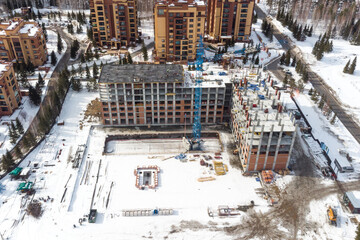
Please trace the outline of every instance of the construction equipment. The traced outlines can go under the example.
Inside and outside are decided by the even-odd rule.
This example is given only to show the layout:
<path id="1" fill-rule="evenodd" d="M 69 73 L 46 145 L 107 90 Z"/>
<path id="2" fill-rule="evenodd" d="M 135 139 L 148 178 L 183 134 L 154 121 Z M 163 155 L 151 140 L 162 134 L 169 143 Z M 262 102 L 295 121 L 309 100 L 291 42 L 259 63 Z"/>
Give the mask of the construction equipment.
<path id="1" fill-rule="evenodd" d="M 216 175 L 225 175 L 228 170 L 228 168 L 226 164 L 222 164 L 224 163 L 220 161 L 213 161 L 213 163 Z"/>
<path id="2" fill-rule="evenodd" d="M 327 213 L 329 221 L 331 222 L 329 223 L 336 226 L 337 224 L 337 214 L 336 210 L 330 207 L 328 207 Z"/>
<path id="3" fill-rule="evenodd" d="M 274 174 L 272 170 L 264 170 L 261 172 L 261 176 L 263 180 L 263 182 L 268 184 L 272 183 L 274 178 Z"/>
<path id="4" fill-rule="evenodd" d="M 202 36 L 200 36 L 199 44 L 197 48 L 196 60 L 195 62 L 196 70 L 195 91 L 195 100 L 194 113 L 193 134 L 193 138 L 189 141 L 190 145 L 190 150 L 200 150 L 201 148 L 201 111 L 202 83 L 202 77 L 204 57 L 204 47 L 203 43 Z"/>

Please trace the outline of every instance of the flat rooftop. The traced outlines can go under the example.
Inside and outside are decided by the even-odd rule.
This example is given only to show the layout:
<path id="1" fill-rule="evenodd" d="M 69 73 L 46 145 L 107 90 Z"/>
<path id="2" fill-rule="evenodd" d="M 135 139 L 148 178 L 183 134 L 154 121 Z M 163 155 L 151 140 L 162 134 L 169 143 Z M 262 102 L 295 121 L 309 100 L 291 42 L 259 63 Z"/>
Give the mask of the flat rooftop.
<path id="1" fill-rule="evenodd" d="M 99 83 L 140 83 L 163 82 L 184 82 L 183 72 L 183 68 L 181 65 L 165 64 L 128 64 L 126 65 L 105 65 L 102 70 L 100 76 Z"/>

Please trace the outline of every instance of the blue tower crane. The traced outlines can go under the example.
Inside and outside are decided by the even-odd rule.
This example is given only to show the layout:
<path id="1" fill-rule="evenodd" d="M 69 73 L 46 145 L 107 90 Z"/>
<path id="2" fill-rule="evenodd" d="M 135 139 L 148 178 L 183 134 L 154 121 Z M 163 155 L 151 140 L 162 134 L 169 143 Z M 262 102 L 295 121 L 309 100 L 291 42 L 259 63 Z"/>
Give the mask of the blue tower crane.
<path id="1" fill-rule="evenodd" d="M 197 49 L 195 65 L 196 69 L 195 90 L 195 100 L 194 111 L 193 132 L 193 137 L 191 141 L 190 142 L 190 150 L 200 149 L 202 140 L 201 139 L 201 111 L 202 83 L 202 74 L 203 70 L 204 54 L 204 47 L 203 43 L 202 36 L 200 36 L 200 40 Z"/>

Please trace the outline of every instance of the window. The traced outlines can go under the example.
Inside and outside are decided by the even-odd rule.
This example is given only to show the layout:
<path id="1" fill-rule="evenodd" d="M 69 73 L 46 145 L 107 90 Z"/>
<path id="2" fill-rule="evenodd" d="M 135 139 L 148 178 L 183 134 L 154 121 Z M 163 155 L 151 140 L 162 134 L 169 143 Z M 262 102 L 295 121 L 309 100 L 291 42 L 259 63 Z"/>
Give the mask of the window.
<path id="1" fill-rule="evenodd" d="M 158 9 L 158 15 L 164 15 L 164 9 Z"/>

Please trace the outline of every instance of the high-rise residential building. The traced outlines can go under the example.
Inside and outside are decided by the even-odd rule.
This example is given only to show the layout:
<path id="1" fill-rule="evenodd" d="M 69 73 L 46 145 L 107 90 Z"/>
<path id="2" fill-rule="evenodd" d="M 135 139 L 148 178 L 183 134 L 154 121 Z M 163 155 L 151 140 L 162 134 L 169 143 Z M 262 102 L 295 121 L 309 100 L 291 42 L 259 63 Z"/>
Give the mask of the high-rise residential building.
<path id="1" fill-rule="evenodd" d="M 21 96 L 18 84 L 15 75 L 13 65 L 13 63 L 9 62 L 5 62 L 4 60 L 0 60 L 0 116 L 9 115 L 11 115 L 14 111 L 21 103 Z"/>
<path id="2" fill-rule="evenodd" d="M 239 155 L 239 159 L 245 172 L 249 172 L 265 170 L 274 170 L 287 169 L 295 141 L 297 125 L 294 124 L 294 118 L 288 113 L 283 112 L 283 107 L 280 98 L 280 92 L 272 88 L 272 83 L 267 80 L 259 81 L 259 77 L 255 74 L 251 74 L 242 79 L 234 79 L 233 84 L 232 108 L 231 113 L 232 122 L 231 127 Z"/>
<path id="3" fill-rule="evenodd" d="M 207 0 L 207 41 L 222 42 L 232 39 L 237 42 L 246 42 L 250 40 L 252 22 L 255 0 Z"/>
<path id="4" fill-rule="evenodd" d="M 30 61 L 36 66 L 43 65 L 47 60 L 47 53 L 46 42 L 44 34 L 41 27 L 34 21 L 25 21 L 20 18 L 14 18 L 8 22 L 4 22 L 0 23 L 0 60 L 11 61 L 16 59 L 20 62 L 25 62 L 26 64 Z"/>
<path id="5" fill-rule="evenodd" d="M 195 89 L 195 81 L 189 73 L 183 70 L 183 66 L 176 64 L 145 64 L 141 65 L 130 64 L 126 65 L 105 65 L 102 70 L 99 80 L 99 87 L 100 99 L 102 103 L 103 125 L 184 125 L 193 123 L 194 115 Z M 221 80 L 208 80 L 204 79 L 202 86 L 201 111 L 201 122 L 204 124 L 213 124 L 222 123 L 226 118 L 228 107 L 224 105 L 230 102 L 231 96 L 225 93 L 230 92 L 232 85 Z"/>
<path id="6" fill-rule="evenodd" d="M 155 60 L 161 63 L 176 61 L 177 62 L 184 62 L 196 60 L 196 47 L 201 35 L 204 36 L 205 31 L 206 7 L 204 2 L 199 0 L 157 0 L 154 9 L 154 23 L 155 45 Z"/>
<path id="7" fill-rule="evenodd" d="M 90 0 L 90 16 L 94 39 L 97 44 L 102 47 L 106 47 L 116 49 L 118 49 L 123 46 L 128 46 L 131 44 L 135 44 L 138 38 L 137 13 L 137 0 Z"/>

